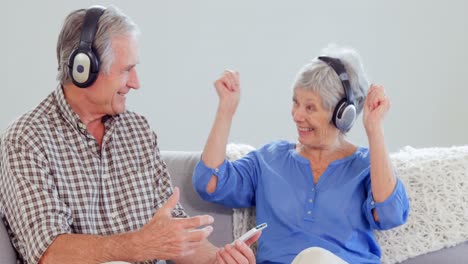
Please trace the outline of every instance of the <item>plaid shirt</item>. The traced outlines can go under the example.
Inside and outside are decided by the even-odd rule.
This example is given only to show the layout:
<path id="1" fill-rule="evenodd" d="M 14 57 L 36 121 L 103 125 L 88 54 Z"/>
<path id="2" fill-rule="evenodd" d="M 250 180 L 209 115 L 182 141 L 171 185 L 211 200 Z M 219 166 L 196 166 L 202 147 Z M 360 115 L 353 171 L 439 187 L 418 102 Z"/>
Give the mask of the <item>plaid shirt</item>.
<path id="1" fill-rule="evenodd" d="M 144 117 L 128 111 L 118 116 L 103 118 L 105 130 L 101 148 L 69 105 L 65 99 L 63 90 L 60 86 L 32 111 L 25 114 L 9 127 L 0 139 L 0 198 L 1 214 L 14 246 L 20 255 L 20 262 L 37 263 L 44 252 L 58 235 L 70 233 L 110 235 L 139 229 L 148 222 L 172 193 L 170 178 L 165 164 L 162 160 L 157 145 L 157 138 Z M 179 204 L 173 212 L 173 217 L 187 217 L 183 209 Z"/>

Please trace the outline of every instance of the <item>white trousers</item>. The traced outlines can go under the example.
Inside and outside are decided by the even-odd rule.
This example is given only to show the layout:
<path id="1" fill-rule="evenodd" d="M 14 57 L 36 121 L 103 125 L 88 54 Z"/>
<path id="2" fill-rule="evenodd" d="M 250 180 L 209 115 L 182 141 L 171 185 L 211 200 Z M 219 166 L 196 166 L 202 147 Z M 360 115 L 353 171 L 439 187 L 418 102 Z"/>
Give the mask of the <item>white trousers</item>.
<path id="1" fill-rule="evenodd" d="M 348 264 L 348 263 L 328 250 L 318 247 L 310 247 L 300 252 L 293 260 L 292 264 Z"/>

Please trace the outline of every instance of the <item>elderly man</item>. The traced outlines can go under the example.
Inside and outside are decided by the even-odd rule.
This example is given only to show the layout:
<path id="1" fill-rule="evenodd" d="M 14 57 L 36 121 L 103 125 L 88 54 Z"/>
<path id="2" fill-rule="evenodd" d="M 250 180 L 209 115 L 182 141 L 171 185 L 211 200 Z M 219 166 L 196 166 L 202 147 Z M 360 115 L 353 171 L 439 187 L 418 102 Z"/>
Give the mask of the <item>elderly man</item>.
<path id="1" fill-rule="evenodd" d="M 1 182 L 0 197 L 2 216 L 21 261 L 25 263 L 98 263 L 117 261 L 154 263 L 158 260 L 170 259 L 178 263 L 255 263 L 253 252 L 248 246 L 256 240 L 258 235 L 245 243 L 240 241 L 219 250 L 206 240 L 212 231 L 213 218 L 207 215 L 188 217 L 178 202 L 179 189 L 172 189 L 168 172 L 159 152 L 156 135 L 150 128 L 145 118 L 126 109 L 126 97 L 129 92 L 140 87 L 136 69 L 138 61 L 138 28 L 129 18 L 116 8 L 91 7 L 74 11 L 66 19 L 58 39 L 57 50 L 59 87 L 33 110 L 24 115 L 11 125 L 1 137 L 0 146 Z"/>

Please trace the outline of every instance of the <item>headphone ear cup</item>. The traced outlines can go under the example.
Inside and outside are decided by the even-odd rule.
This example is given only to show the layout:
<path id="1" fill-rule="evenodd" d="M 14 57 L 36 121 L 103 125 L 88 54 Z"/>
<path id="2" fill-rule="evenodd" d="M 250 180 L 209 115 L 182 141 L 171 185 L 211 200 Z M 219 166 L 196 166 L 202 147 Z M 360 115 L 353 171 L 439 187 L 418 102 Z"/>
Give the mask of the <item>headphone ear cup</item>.
<path id="1" fill-rule="evenodd" d="M 97 78 L 99 70 L 99 60 L 93 51 L 88 51 L 80 49 L 76 49 L 71 55 L 69 61 L 69 65 L 70 75 L 72 80 L 75 85 L 81 88 L 86 88 L 93 84 Z"/>
<path id="2" fill-rule="evenodd" d="M 332 120 L 334 124 L 340 131 L 345 132 L 349 131 L 353 125 L 356 118 L 356 109 L 354 105 L 355 104 L 348 104 L 346 98 L 343 98 L 337 105 L 334 110 Z"/>

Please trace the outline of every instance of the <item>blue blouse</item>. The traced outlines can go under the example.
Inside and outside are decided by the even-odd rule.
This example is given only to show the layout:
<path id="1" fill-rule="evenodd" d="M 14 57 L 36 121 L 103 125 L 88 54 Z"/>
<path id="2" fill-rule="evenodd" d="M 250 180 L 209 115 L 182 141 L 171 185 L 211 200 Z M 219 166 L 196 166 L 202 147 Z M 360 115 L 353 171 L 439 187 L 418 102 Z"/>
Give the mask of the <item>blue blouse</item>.
<path id="1" fill-rule="evenodd" d="M 269 226 L 264 230 L 258 242 L 257 263 L 291 263 L 295 256 L 304 249 L 315 246 L 325 248 L 350 263 L 380 263 L 381 251 L 372 229 L 386 230 L 405 223 L 409 212 L 409 203 L 403 183 L 398 179 L 395 190 L 386 201 L 378 203 L 373 200 L 370 182 L 370 162 L 368 149 L 360 147 L 350 156 L 332 162 L 314 185 L 309 160 L 299 155 L 295 150 L 295 144 L 284 141 L 276 141 L 249 153 L 244 157 L 235 161 L 225 161 L 219 168 L 208 168 L 201 160 L 196 166 L 193 177 L 193 183 L 200 196 L 205 200 L 236 208 L 256 206 L 256 224 L 266 222 Z M 206 192 L 207 183 L 214 173 L 219 179 L 215 192 L 211 194 Z M 372 209 L 378 210 L 379 222 L 373 219 Z"/>

